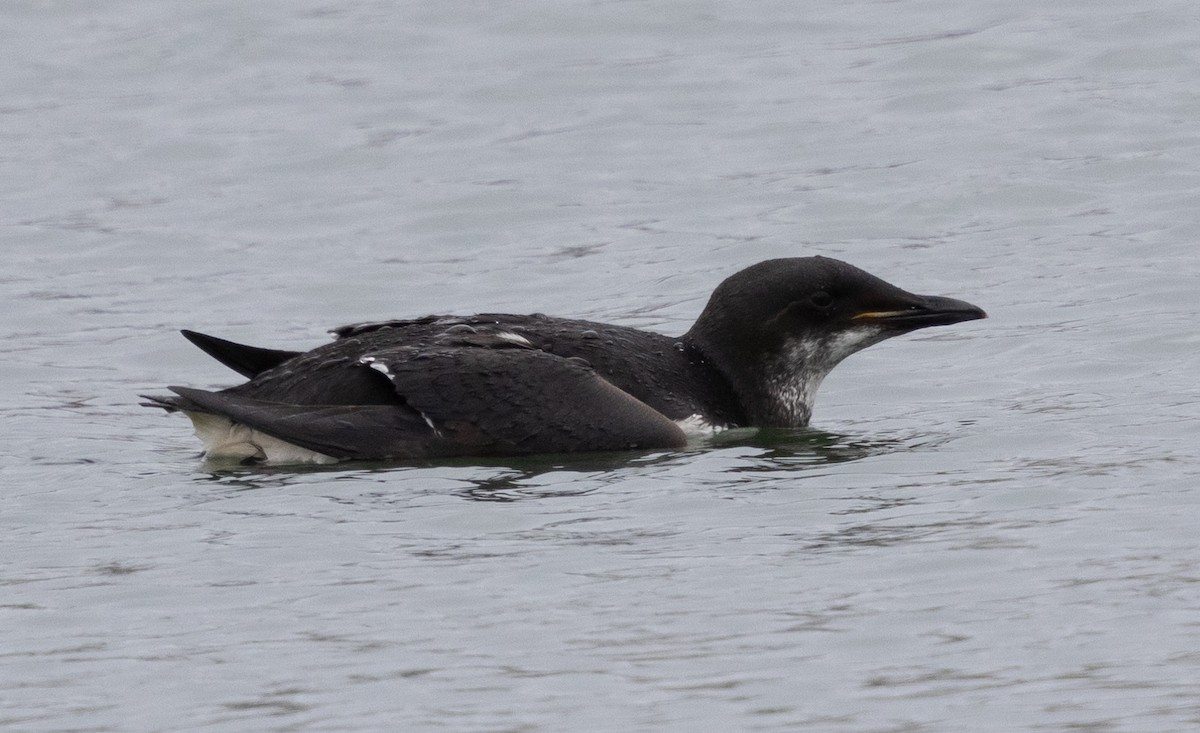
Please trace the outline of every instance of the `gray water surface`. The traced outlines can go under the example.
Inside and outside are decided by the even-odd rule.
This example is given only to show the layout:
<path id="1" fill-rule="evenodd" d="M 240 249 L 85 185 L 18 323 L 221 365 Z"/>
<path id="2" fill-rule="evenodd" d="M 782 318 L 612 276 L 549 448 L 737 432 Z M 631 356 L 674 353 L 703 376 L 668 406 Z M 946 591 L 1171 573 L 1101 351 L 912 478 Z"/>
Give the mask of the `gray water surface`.
<path id="1" fill-rule="evenodd" d="M 1191 2 L 729 2 L 109 2 L 9 2 L 0 9 L 0 299 L 0 728 L 25 731 L 674 731 L 725 730 L 908 733 L 979 731 L 1190 732 L 1200 727 L 1200 388 L 1200 252 L 1200 19 Z M 738 432 L 676 452 L 306 469 L 230 467 L 204 463 L 186 420 L 137 407 L 137 395 L 173 385 L 226 386 L 240 379 L 183 341 L 179 327 L 276 348 L 311 348 L 341 323 L 435 312 L 538 311 L 683 333 L 721 278 L 762 258 L 813 254 L 841 257 L 911 290 L 966 298 L 988 309 L 991 319 L 913 334 L 851 357 L 822 386 L 811 431 Z"/>

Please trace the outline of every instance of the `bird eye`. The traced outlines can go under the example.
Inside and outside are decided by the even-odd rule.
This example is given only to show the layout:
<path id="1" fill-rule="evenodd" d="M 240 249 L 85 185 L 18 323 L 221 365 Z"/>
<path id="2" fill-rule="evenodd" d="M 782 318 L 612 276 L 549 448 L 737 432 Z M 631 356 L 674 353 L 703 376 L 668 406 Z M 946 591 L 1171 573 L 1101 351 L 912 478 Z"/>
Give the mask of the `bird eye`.
<path id="1" fill-rule="evenodd" d="M 830 307 L 833 303 L 833 298 L 829 293 L 823 290 L 819 290 L 812 294 L 809 299 L 811 304 L 818 308 L 823 309 Z"/>

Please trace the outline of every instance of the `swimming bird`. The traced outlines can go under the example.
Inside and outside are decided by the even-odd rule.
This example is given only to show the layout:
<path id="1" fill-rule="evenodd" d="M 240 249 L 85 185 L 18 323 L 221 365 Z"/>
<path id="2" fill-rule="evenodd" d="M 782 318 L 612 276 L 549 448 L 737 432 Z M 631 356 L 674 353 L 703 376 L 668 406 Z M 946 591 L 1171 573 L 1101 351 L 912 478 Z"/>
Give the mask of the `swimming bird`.
<path id="1" fill-rule="evenodd" d="M 437 316 L 356 324 L 334 329 L 335 340 L 306 352 L 252 347 L 184 329 L 186 339 L 250 381 L 218 392 L 172 386 L 173 395 L 147 397 L 146 405 L 188 414 L 210 457 L 277 463 L 460 456 L 484 456 L 682 447 L 688 438 L 684 428 L 803 427 L 809 423 L 816 390 L 827 373 L 848 355 L 888 338 L 923 328 L 985 318 L 984 310 L 958 299 L 912 294 L 839 260 L 819 256 L 766 260 L 727 277 L 714 291 L 692 328 L 679 338 L 617 325 L 540 315 L 481 314 L 470 316 Z"/>

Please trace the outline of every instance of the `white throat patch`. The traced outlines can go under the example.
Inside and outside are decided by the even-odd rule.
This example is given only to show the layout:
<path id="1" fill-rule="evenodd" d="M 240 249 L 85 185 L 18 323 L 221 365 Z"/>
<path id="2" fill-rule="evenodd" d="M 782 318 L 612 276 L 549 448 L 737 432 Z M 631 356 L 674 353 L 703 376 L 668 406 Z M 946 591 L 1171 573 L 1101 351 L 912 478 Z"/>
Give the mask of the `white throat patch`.
<path id="1" fill-rule="evenodd" d="M 877 326 L 861 326 L 839 332 L 826 338 L 798 338 L 787 343 L 782 356 L 767 366 L 768 390 L 780 415 L 787 423 L 798 427 L 808 425 L 816 392 L 825 377 L 838 363 L 850 355 L 887 338 L 889 334 Z"/>

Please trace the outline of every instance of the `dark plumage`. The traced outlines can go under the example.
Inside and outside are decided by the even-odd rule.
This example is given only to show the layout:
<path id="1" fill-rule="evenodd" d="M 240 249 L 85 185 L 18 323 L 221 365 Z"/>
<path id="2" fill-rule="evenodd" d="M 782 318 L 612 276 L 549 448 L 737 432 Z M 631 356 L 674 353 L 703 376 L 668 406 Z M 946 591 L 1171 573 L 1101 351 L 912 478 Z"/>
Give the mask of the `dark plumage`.
<path id="1" fill-rule="evenodd" d="M 145 404 L 188 413 L 211 455 L 277 461 L 496 455 L 683 446 L 686 438 L 677 420 L 716 426 L 806 426 L 817 386 L 828 371 L 848 354 L 887 338 L 921 328 L 986 317 L 981 309 L 960 300 L 910 294 L 844 262 L 822 257 L 769 260 L 740 271 L 719 285 L 693 327 L 679 338 L 614 325 L 536 315 L 483 314 L 465 317 L 440 316 L 352 325 L 334 330 L 336 340 L 307 352 L 260 349 L 184 330 L 184 335 L 207 353 L 248 378 L 246 383 L 218 392 L 171 386 L 174 396 L 149 397 Z"/>

